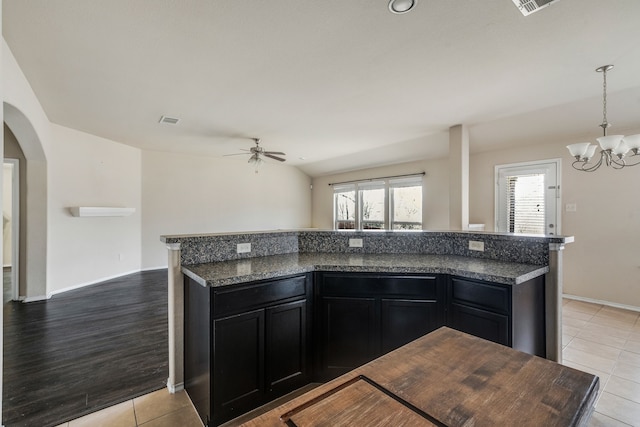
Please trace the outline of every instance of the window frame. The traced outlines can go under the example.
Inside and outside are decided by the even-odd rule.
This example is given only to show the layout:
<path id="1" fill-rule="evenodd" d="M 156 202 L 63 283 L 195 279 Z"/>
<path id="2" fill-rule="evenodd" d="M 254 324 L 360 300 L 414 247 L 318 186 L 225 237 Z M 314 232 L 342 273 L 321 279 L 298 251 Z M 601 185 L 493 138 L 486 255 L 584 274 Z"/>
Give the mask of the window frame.
<path id="1" fill-rule="evenodd" d="M 424 174 L 418 175 L 411 175 L 400 177 L 377 178 L 360 181 L 355 181 L 347 183 L 329 184 L 333 186 L 333 226 L 334 230 L 346 230 L 369 231 L 381 230 L 390 231 L 406 231 L 408 230 L 394 229 L 396 223 L 394 210 L 395 204 L 394 196 L 396 188 L 413 187 L 420 187 L 421 191 L 420 202 L 419 206 L 420 210 L 420 216 L 419 229 L 422 230 L 424 222 L 422 217 L 423 205 L 423 196 Z M 383 227 L 379 229 L 364 228 L 366 222 L 364 218 L 363 204 L 363 194 L 368 190 L 379 190 L 384 189 L 383 214 Z M 354 192 L 355 213 L 353 221 L 346 219 L 338 219 L 338 212 L 339 206 L 336 196 L 341 193 L 353 192 Z M 352 221 L 355 228 L 338 228 L 339 223 L 351 223 Z"/>

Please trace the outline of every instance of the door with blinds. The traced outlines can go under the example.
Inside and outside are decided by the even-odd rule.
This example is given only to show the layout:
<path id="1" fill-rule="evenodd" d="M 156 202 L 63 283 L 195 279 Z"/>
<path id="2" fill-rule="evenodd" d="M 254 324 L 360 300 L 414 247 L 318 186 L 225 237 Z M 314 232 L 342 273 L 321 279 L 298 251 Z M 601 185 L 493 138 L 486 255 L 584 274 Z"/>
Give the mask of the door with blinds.
<path id="1" fill-rule="evenodd" d="M 495 209 L 496 231 L 529 234 L 560 234 L 560 214 L 559 210 L 560 202 L 560 159 L 507 165 L 499 165 L 495 167 L 496 185 L 496 205 Z"/>

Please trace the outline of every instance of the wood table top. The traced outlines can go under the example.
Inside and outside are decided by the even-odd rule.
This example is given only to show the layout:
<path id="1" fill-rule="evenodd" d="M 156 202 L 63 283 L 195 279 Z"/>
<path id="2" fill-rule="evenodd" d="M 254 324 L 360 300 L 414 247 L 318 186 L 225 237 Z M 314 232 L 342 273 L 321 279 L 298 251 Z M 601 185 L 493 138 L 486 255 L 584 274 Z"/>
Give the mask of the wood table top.
<path id="1" fill-rule="evenodd" d="M 598 377 L 445 327 L 431 333 L 296 398 L 244 424 L 245 427 L 292 426 L 306 427 L 317 426 L 415 426 L 577 426 L 586 425 L 593 409 L 599 385 Z"/>

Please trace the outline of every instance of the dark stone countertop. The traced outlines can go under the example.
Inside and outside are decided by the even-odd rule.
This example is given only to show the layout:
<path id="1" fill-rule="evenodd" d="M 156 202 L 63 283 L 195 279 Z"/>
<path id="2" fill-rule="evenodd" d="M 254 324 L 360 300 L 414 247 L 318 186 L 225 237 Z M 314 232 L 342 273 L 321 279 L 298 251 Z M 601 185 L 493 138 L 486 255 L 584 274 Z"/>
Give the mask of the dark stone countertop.
<path id="1" fill-rule="evenodd" d="M 182 272 L 204 286 L 217 287 L 319 271 L 387 273 L 446 274 L 510 285 L 516 285 L 549 272 L 549 266 L 525 264 L 451 255 L 411 254 L 356 254 L 334 253 L 292 253 L 286 254 L 182 266 Z"/>

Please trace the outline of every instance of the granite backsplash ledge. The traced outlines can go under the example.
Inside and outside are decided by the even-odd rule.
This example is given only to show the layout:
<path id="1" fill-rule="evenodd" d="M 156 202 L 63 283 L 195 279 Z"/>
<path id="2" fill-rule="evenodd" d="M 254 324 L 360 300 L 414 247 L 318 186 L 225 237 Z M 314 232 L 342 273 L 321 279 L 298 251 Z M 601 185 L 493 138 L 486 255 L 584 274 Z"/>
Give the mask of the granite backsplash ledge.
<path id="1" fill-rule="evenodd" d="M 234 234 L 230 233 L 178 236 L 162 236 L 161 240 L 166 244 L 179 243 L 181 251 L 181 263 L 185 265 L 242 259 L 298 252 L 298 232 L 292 231 L 287 231 L 277 232 L 247 232 Z M 251 252 L 237 254 L 237 244 L 251 243 Z"/>
<path id="2" fill-rule="evenodd" d="M 484 232 L 442 231 L 343 231 L 321 230 L 285 230 L 277 231 L 161 236 L 161 241 L 168 244 L 180 243 L 181 263 L 185 265 L 250 258 L 291 253 L 404 254 L 455 255 L 483 259 L 490 259 L 537 265 L 547 265 L 549 261 L 549 244 L 554 243 L 561 244 L 573 241 L 573 237 L 553 236 L 531 236 Z M 473 251 L 468 249 L 470 240 L 484 243 L 484 251 Z M 247 253 L 237 254 L 237 245 L 242 243 L 251 243 L 251 251 Z M 349 247 L 349 239 L 362 239 L 362 247 Z"/>

